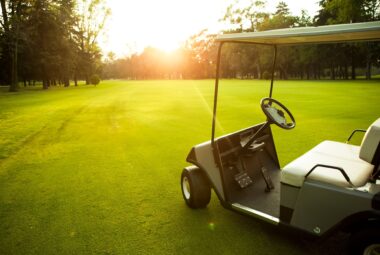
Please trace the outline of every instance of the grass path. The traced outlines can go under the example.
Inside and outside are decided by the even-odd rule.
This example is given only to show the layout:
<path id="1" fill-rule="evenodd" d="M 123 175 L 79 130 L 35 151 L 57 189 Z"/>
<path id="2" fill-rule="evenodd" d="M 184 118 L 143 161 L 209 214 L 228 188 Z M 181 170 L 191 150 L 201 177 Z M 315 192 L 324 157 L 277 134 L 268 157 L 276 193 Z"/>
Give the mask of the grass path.
<path id="1" fill-rule="evenodd" d="M 199 81 L 105 81 L 99 87 L 60 88 L 43 91 L 27 90 L 13 94 L 0 92 L 0 254 L 253 254 L 301 254 L 310 253 L 310 248 L 297 240 L 282 234 L 267 225 L 223 209 L 214 195 L 206 210 L 191 210 L 185 206 L 180 192 L 179 179 L 182 168 L 187 165 L 185 158 L 191 146 L 209 139 L 210 133 L 213 80 Z M 380 107 L 380 84 L 375 82 L 312 82 L 288 81 L 275 84 L 274 96 L 290 108 L 297 120 L 297 128 L 293 131 L 284 131 L 273 127 L 278 152 L 282 166 L 324 139 L 345 140 L 353 128 L 365 128 L 375 119 L 379 117 Z M 217 133 L 230 132 L 264 120 L 264 116 L 258 106 L 259 100 L 268 94 L 268 82 L 236 81 L 221 81 L 220 123 Z"/>

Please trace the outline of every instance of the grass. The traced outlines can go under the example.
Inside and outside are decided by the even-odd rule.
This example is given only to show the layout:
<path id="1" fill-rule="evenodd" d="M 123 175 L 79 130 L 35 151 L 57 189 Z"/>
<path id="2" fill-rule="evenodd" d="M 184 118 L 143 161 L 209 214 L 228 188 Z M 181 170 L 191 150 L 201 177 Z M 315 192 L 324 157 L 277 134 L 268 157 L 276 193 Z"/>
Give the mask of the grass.
<path id="1" fill-rule="evenodd" d="M 0 97 L 0 254 L 258 254 L 314 254 L 313 248 L 260 222 L 223 209 L 214 194 L 207 210 L 190 210 L 183 202 L 179 182 L 181 170 L 186 165 L 185 158 L 191 147 L 210 138 L 213 80 L 200 81 L 106 81 L 97 87 L 83 86 L 76 88 L 56 88 L 46 91 L 32 89 L 10 94 L 1 87 Z M 274 96 L 292 110 L 298 126 L 290 132 L 273 127 L 277 149 L 282 166 L 323 140 L 328 139 L 344 141 L 353 129 L 366 127 L 380 115 L 380 83 L 367 81 L 347 82 L 282 81 L 275 84 Z M 218 135 L 261 122 L 265 119 L 259 107 L 259 100 L 268 94 L 268 82 L 257 81 L 222 80 L 220 90 Z"/>

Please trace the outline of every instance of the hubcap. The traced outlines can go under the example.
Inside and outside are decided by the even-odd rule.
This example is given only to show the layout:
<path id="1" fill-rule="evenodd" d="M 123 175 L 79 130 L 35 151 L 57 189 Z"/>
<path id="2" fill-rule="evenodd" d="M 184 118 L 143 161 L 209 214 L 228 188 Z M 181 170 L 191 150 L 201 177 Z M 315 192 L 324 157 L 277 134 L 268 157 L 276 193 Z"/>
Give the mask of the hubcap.
<path id="1" fill-rule="evenodd" d="M 189 200 L 190 198 L 190 186 L 188 178 L 185 176 L 182 180 L 182 187 L 183 193 L 186 199 Z"/>
<path id="2" fill-rule="evenodd" d="M 380 244 L 373 244 L 369 246 L 364 250 L 364 251 L 363 255 L 380 255 Z"/>

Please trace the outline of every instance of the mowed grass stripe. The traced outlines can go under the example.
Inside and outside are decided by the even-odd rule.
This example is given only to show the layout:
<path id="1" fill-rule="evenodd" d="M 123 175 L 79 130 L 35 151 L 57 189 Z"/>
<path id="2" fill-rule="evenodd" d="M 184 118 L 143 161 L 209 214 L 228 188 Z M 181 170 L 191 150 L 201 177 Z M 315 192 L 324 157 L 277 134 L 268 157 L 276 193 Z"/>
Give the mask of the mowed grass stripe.
<path id="1" fill-rule="evenodd" d="M 85 86 L 67 89 L 59 88 L 48 91 L 23 91 L 16 94 L 0 93 L 0 156 L 0 254 L 11 254 L 180 254 L 299 254 L 310 253 L 310 248 L 264 224 L 223 209 L 214 195 L 208 208 L 204 210 L 192 210 L 186 207 L 183 201 L 179 184 L 181 169 L 187 165 L 185 158 L 191 147 L 210 138 L 213 91 L 213 80 L 196 81 L 105 81 L 99 87 Z M 282 166 L 324 139 L 345 140 L 353 128 L 365 128 L 379 116 L 380 87 L 378 82 L 320 82 L 290 81 L 275 84 L 274 96 L 290 108 L 297 119 L 297 128 L 289 132 L 273 127 L 277 148 Z M 218 115 L 220 123 L 217 133 L 230 132 L 266 120 L 258 105 L 261 98 L 268 95 L 269 81 L 221 80 Z"/>

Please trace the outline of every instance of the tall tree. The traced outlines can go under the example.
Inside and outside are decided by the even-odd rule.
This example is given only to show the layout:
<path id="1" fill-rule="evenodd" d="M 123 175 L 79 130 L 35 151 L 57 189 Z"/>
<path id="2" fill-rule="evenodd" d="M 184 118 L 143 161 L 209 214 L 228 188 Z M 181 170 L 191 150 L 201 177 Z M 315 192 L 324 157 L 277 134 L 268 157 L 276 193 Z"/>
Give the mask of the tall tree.
<path id="1" fill-rule="evenodd" d="M 264 11 L 265 7 L 265 2 L 258 0 L 250 0 L 245 7 L 239 0 L 235 0 L 235 2 L 227 7 L 226 13 L 222 19 L 222 21 L 226 22 L 230 25 L 232 25 L 232 30 L 236 32 L 241 31 L 239 32 L 245 31 L 249 32 L 259 31 L 261 25 L 265 20 L 269 18 L 269 14 Z"/>
<path id="2" fill-rule="evenodd" d="M 357 0 L 353 1 L 349 0 L 323 0 L 321 2 L 325 16 L 330 16 L 326 21 L 327 24 L 331 24 L 352 23 L 370 21 L 376 20 L 380 18 L 379 14 L 380 10 L 379 11 L 380 1 L 378 0 Z M 351 60 L 350 58 L 351 66 L 351 78 L 356 80 L 356 71 L 357 63 L 361 61 L 366 61 L 367 74 L 366 75 L 367 79 L 369 79 L 371 75 L 371 62 L 373 61 L 371 53 L 369 50 L 370 46 L 363 48 L 363 45 L 359 46 L 355 44 L 351 44 L 350 49 Z M 364 51 L 368 53 L 360 54 L 358 53 Z M 363 60 L 363 55 L 366 55 L 366 60 Z"/>
<path id="3" fill-rule="evenodd" d="M 22 16 L 23 6 L 24 1 L 18 0 L 19 1 L 13 0 L 0 0 L 0 4 L 2 11 L 2 22 L 1 22 L 4 31 L 5 53 L 8 56 L 9 64 L 6 68 L 9 70 L 10 76 L 9 83 L 10 81 L 10 91 L 14 92 L 18 90 L 18 52 L 20 36 L 20 28 L 22 20 Z"/>
<path id="4" fill-rule="evenodd" d="M 97 39 L 103 30 L 107 19 L 111 13 L 110 9 L 106 5 L 106 0 L 79 0 L 77 7 L 78 19 L 76 27 L 75 39 L 79 47 L 78 50 L 78 58 L 75 73 L 75 79 L 80 72 L 85 78 L 87 84 L 89 84 L 90 75 L 96 70 L 100 61 L 101 53 L 97 43 Z"/>
<path id="5" fill-rule="evenodd" d="M 291 15 L 291 14 L 287 5 L 285 2 L 279 2 L 279 3 L 276 8 L 275 12 L 270 19 L 267 19 L 265 23 L 261 25 L 263 30 L 276 29 L 294 27 L 297 23 L 298 20 L 296 16 Z"/>
<path id="6" fill-rule="evenodd" d="M 73 68 L 73 59 L 75 59 L 75 44 L 72 38 L 73 32 L 73 25 L 75 22 L 75 11 L 74 13 L 75 0 L 37 0 L 11 1 L 2 0 L 1 4 L 2 10 L 2 24 L 9 33 L 4 33 L 3 38 L 7 39 L 1 48 L 9 49 L 7 57 L 3 56 L 0 60 L 5 66 L 9 66 L 9 76 L 10 90 L 16 90 L 19 76 L 24 80 L 24 87 L 27 83 L 27 80 L 36 79 L 43 81 L 43 88 L 46 89 L 52 84 L 54 85 L 63 83 L 68 87 L 70 78 Z M 2 78 L 6 77 L 6 74 L 1 73 Z"/>

